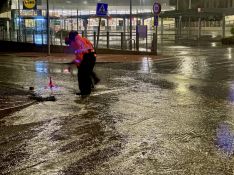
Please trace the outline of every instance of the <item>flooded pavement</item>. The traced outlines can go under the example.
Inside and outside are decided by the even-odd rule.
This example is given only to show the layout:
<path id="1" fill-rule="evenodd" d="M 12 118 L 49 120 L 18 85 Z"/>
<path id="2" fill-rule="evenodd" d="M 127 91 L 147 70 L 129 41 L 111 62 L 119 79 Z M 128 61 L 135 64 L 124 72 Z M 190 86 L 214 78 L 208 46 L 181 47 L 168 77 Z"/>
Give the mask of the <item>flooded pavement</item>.
<path id="1" fill-rule="evenodd" d="M 234 57 L 233 59 L 234 49 L 213 44 L 209 46 L 168 46 L 162 51 L 167 54 L 166 58 L 153 61 L 150 57 L 143 57 L 141 62 L 96 63 L 96 71 L 102 80 L 89 97 L 83 98 L 74 95 L 78 90 L 76 76 L 76 68 L 72 69 L 72 74 L 68 73 L 67 65 L 57 61 L 49 62 L 25 58 L 20 58 L 5 55 L 0 57 L 0 83 L 6 83 L 11 87 L 16 85 L 26 91 L 30 86 L 35 86 L 35 91 L 43 96 L 52 93 L 48 87 L 49 76 L 51 77 L 55 86 L 53 92 L 58 101 L 53 102 L 35 103 L 0 119 L 0 174 L 50 174 L 125 175 L 175 174 L 184 175 L 193 174 L 204 175 L 209 174 L 230 175 L 234 174 Z"/>

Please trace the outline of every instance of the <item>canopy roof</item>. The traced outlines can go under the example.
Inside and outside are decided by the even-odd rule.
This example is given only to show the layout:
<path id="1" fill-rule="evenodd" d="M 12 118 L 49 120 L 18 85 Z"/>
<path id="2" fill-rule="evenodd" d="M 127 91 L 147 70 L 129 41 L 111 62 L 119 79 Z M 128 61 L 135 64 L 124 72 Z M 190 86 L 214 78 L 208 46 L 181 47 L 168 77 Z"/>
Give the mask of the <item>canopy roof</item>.
<path id="1" fill-rule="evenodd" d="M 103 2 L 108 4 L 110 10 L 117 11 L 125 10 L 129 10 L 130 4 L 130 0 L 49 0 L 50 8 L 53 9 L 68 9 L 87 10 L 95 10 L 96 8 L 97 3 Z M 145 9 L 152 10 L 154 4 L 156 0 L 131 0 L 133 9 Z M 162 10 L 172 10 L 176 8 L 174 6 L 170 6 L 170 0 L 157 0 L 162 6 Z M 37 0 L 38 4 L 41 4 L 37 7 L 40 8 L 45 9 L 46 7 L 46 0 Z M 18 9 L 17 0 L 12 0 L 16 3 L 13 5 L 13 9 Z M 24 0 L 19 0 L 22 8 L 22 1 Z"/>

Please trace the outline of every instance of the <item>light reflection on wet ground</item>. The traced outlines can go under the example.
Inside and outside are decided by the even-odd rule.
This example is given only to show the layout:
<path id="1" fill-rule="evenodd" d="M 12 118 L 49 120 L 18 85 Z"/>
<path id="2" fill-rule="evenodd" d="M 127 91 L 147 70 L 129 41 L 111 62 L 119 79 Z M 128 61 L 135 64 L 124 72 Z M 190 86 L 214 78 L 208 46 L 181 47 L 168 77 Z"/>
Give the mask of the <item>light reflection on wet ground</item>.
<path id="1" fill-rule="evenodd" d="M 47 86 L 50 76 L 57 87 L 53 90 L 58 101 L 52 102 L 37 103 L 1 119 L 0 124 L 0 173 L 5 174 L 115 174 L 127 175 L 138 174 L 233 174 L 234 170 L 233 148 L 234 136 L 234 130 L 233 126 L 234 120 L 233 96 L 234 64 L 232 48 L 224 48 L 216 45 L 216 47 L 192 46 L 173 46 L 164 48 L 164 52 L 171 55 L 164 59 L 154 61 L 149 57 L 143 57 L 142 62 L 130 63 L 97 63 L 96 70 L 102 80 L 91 96 L 83 99 L 74 95 L 77 90 L 76 71 L 75 67 L 72 75 L 67 72 L 67 65 L 63 64 L 51 63 L 23 58 L 1 57 L 0 62 L 0 82 L 12 84 L 26 88 L 33 86 L 41 93 L 49 93 Z"/>

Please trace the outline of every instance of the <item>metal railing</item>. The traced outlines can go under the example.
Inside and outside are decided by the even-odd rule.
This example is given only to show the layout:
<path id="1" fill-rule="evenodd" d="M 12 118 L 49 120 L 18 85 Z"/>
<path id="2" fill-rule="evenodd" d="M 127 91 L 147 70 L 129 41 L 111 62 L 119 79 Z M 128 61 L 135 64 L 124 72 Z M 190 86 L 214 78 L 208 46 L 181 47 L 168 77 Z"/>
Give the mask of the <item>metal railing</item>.
<path id="1" fill-rule="evenodd" d="M 131 32 L 133 33 L 132 39 L 130 39 L 130 33 L 121 31 L 112 31 L 108 32 L 104 31 L 100 31 L 99 41 L 98 44 L 98 48 L 118 49 L 123 50 L 130 50 L 129 43 L 133 41 L 133 50 L 151 51 L 153 38 L 154 29 L 149 29 L 147 32 L 147 38 L 137 38 L 136 31 Z M 159 43 L 158 47 L 163 44 L 172 43 L 179 39 L 198 39 L 198 27 L 188 27 L 176 28 L 175 25 L 164 25 L 162 31 L 160 27 L 158 29 L 158 34 L 157 38 Z M 0 40 L 19 42 L 31 43 L 41 45 L 47 45 L 47 35 L 46 31 L 38 31 L 30 29 L 22 29 L 21 31 L 17 30 L 12 31 L 0 30 Z M 211 39 L 217 37 L 222 37 L 222 27 L 203 27 L 201 31 L 201 37 L 210 37 Z M 50 41 L 51 45 L 58 45 L 63 46 L 65 45 L 64 41 L 65 35 L 61 32 L 59 36 L 56 32 L 52 31 L 50 34 Z M 79 34 L 84 35 L 95 45 L 97 41 L 97 35 L 95 31 L 89 31 L 79 31 Z M 225 30 L 226 36 L 230 35 L 230 27 L 226 26 Z"/>

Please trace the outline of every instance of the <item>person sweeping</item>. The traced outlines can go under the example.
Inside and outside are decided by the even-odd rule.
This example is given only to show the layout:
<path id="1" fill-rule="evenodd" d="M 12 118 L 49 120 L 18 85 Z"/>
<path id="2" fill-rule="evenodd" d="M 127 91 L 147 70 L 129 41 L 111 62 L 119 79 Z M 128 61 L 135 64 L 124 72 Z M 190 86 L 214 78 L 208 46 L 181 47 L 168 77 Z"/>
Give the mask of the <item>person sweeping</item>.
<path id="1" fill-rule="evenodd" d="M 94 84 L 97 84 L 100 80 L 97 76 L 93 69 L 95 65 L 96 61 L 96 54 L 93 47 L 92 43 L 86 38 L 82 37 L 75 31 L 71 31 L 66 39 L 65 37 L 65 43 L 70 46 L 73 50 L 75 55 L 75 58 L 71 63 L 76 65 L 78 69 L 78 80 L 80 92 L 75 94 L 80 95 L 89 95 L 93 86 L 92 80 L 93 78 Z"/>

